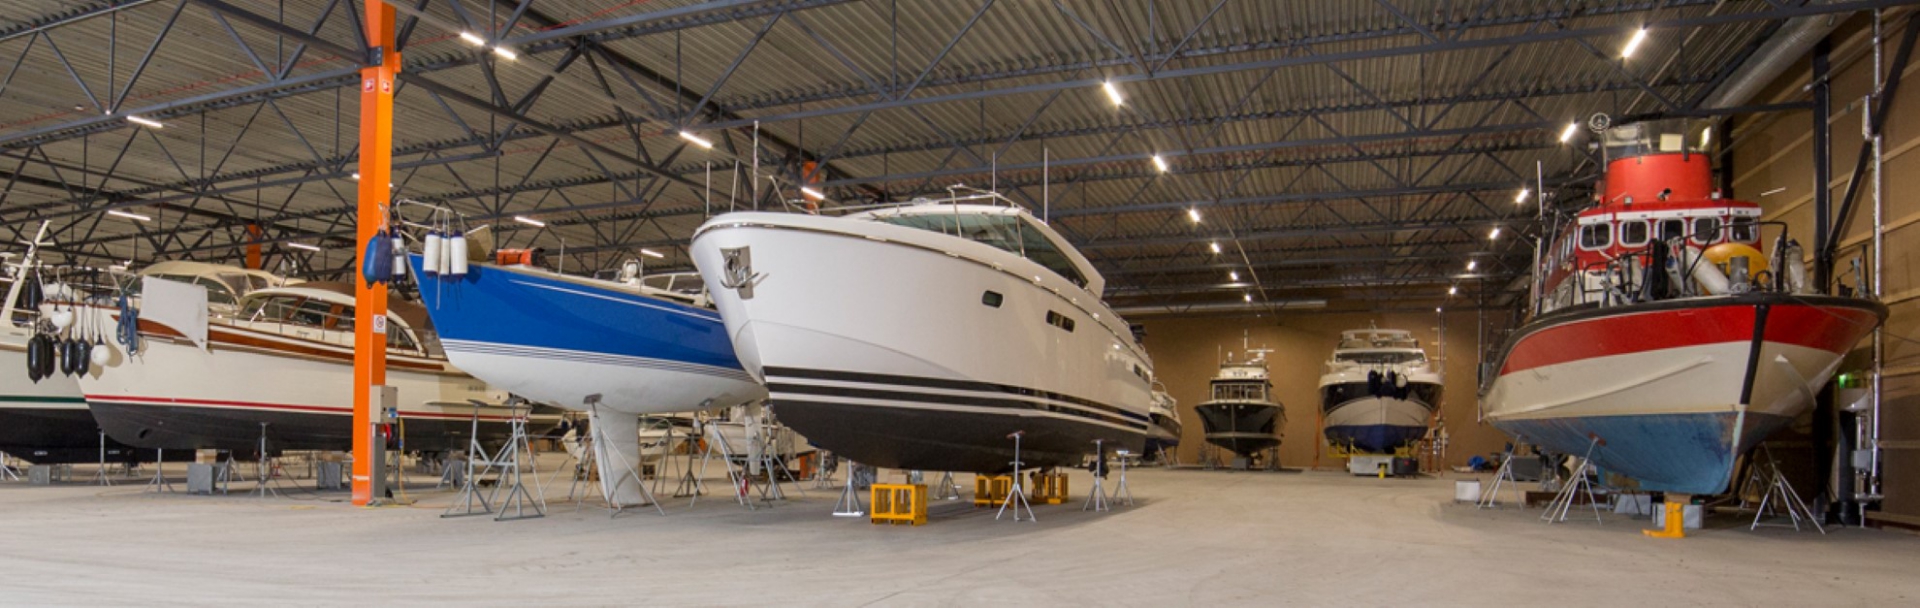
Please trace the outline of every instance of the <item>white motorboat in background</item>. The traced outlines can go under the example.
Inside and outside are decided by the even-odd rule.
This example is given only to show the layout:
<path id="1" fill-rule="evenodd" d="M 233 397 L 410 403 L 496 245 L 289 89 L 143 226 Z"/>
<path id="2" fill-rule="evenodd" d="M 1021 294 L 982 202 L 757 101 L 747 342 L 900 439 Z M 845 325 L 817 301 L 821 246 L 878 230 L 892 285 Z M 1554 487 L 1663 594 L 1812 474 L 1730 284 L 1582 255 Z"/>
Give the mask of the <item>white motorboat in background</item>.
<path id="1" fill-rule="evenodd" d="M 1326 366 L 1326 372 L 1319 380 L 1324 433 L 1329 444 L 1345 451 L 1372 454 L 1391 454 L 1425 437 L 1442 395 L 1442 382 L 1419 343 L 1409 331 L 1390 329 L 1346 330 Z"/>
<path id="2" fill-rule="evenodd" d="M 715 217 L 697 230 L 691 250 L 745 369 L 766 382 L 777 418 L 824 448 L 866 465 L 904 469 L 987 472 L 1008 470 L 1014 457 L 1011 433 L 1023 432 L 1020 458 L 1026 467 L 1074 465 L 1102 439 L 1109 449 L 1141 450 L 1149 425 L 1151 362 L 1127 325 L 1102 302 L 1104 278 L 1054 230 L 999 195 L 980 194 L 878 208 L 840 217 L 779 213 L 731 213 Z"/>

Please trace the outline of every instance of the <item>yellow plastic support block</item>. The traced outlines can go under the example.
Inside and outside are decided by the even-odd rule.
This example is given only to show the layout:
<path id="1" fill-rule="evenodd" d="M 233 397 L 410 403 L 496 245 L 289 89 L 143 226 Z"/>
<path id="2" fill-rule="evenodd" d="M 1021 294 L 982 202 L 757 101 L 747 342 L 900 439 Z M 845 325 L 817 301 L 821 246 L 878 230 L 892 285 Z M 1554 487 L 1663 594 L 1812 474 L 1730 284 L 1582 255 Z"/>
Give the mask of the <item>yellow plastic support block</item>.
<path id="1" fill-rule="evenodd" d="M 1665 512 L 1663 529 L 1657 530 L 1643 529 L 1643 534 L 1650 537 L 1678 539 L 1687 537 L 1684 531 L 1685 517 L 1685 503 L 1668 501 L 1664 503 Z"/>
<path id="2" fill-rule="evenodd" d="M 998 476 L 976 475 L 976 488 L 974 496 L 974 506 L 979 507 L 990 507 L 997 506 L 1010 494 L 1013 478 L 1009 476 Z"/>
<path id="3" fill-rule="evenodd" d="M 886 523 L 907 523 L 911 525 L 925 525 L 927 518 L 926 486 L 922 484 L 873 484 L 870 490 L 871 522 L 875 524 Z"/>
<path id="4" fill-rule="evenodd" d="M 1034 501 L 1055 505 L 1064 503 L 1068 494 L 1068 476 L 1064 473 L 1043 474 L 1035 471 L 1031 476 L 1031 496 Z"/>

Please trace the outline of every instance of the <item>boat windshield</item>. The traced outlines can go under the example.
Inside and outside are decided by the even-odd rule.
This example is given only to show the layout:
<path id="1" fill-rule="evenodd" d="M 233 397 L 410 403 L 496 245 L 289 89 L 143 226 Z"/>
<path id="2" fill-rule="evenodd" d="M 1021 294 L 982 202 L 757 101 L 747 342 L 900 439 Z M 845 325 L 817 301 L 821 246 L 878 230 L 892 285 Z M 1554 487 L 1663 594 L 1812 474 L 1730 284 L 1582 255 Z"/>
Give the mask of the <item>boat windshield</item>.
<path id="1" fill-rule="evenodd" d="M 882 214 L 872 216 L 876 221 L 962 237 L 1022 256 L 1049 269 L 1056 274 L 1081 287 L 1086 287 L 1087 281 L 1064 253 L 1023 215 L 1010 215 L 963 213 Z"/>
<path id="2" fill-rule="evenodd" d="M 275 295 L 251 298 L 246 301 L 238 316 L 240 320 L 256 323 L 276 323 L 281 325 L 307 327 L 344 332 L 353 332 L 356 312 L 354 306 L 332 303 L 321 300 L 295 295 Z M 389 348 L 411 351 L 421 350 L 407 328 L 392 323 L 386 333 Z"/>
<path id="3" fill-rule="evenodd" d="M 1358 352 L 1341 352 L 1335 354 L 1335 361 L 1372 365 L 1383 364 L 1423 363 L 1425 359 L 1423 354 L 1415 352 L 1377 351 L 1360 351 Z"/>

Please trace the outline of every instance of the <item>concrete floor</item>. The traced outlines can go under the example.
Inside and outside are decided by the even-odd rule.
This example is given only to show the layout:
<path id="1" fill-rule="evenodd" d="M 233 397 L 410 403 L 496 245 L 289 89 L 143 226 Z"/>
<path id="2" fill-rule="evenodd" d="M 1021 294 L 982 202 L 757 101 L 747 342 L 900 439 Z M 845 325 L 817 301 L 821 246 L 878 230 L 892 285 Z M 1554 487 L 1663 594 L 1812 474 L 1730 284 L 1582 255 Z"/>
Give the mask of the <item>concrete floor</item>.
<path id="1" fill-rule="evenodd" d="M 829 518 L 837 493 L 810 488 L 805 497 L 749 513 L 724 497 L 671 501 L 666 518 L 647 511 L 610 519 L 603 510 L 555 504 L 545 520 L 439 519 L 451 492 L 426 493 L 418 506 L 356 510 L 340 491 L 271 499 L 142 494 L 138 479 L 117 487 L 0 483 L 0 605 L 428 604 L 723 605 L 1409 605 L 1910 605 L 1920 597 L 1920 579 L 1912 575 L 1920 540 L 1902 533 L 1847 529 L 1826 535 L 1778 528 L 1752 532 L 1728 516 L 1683 541 L 1644 539 L 1645 520 L 1609 515 L 1604 523 L 1541 524 L 1535 511 L 1483 511 L 1452 503 L 1452 479 L 1380 480 L 1328 472 L 1274 473 L 1138 470 L 1130 481 L 1139 505 L 1100 515 L 1079 510 L 1089 478 L 1076 472 L 1070 505 L 1037 507 L 1038 523 L 995 521 L 991 510 L 936 504 L 931 524 L 920 528 L 875 526 L 862 519 Z"/>

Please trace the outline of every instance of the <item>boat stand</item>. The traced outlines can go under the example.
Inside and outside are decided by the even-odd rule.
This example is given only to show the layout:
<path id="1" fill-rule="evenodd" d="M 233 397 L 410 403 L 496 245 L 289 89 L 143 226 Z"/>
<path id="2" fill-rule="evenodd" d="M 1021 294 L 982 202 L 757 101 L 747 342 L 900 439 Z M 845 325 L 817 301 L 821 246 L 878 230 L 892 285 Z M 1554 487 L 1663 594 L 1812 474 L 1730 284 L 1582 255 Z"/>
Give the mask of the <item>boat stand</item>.
<path id="1" fill-rule="evenodd" d="M 934 486 L 934 493 L 928 498 L 932 500 L 957 500 L 961 498 L 961 488 L 954 478 L 953 472 L 947 470 Z"/>
<path id="2" fill-rule="evenodd" d="M 1503 457 L 1501 465 L 1497 471 L 1492 484 L 1479 498 L 1476 502 L 1476 507 L 1480 509 L 1498 508 L 1497 494 L 1503 485 L 1508 486 L 1515 496 L 1515 503 L 1521 511 L 1526 508 L 1524 497 L 1512 470 L 1514 455 L 1520 445 L 1524 445 L 1522 439 L 1516 437 L 1514 443 L 1509 445 Z"/>
<path id="3" fill-rule="evenodd" d="M 106 445 L 107 437 L 103 430 L 98 432 L 99 442 L 99 453 L 98 468 L 93 478 L 94 484 L 104 486 L 112 486 L 113 484 L 108 473 L 109 466 L 106 459 Z"/>
<path id="4" fill-rule="evenodd" d="M 723 434 L 716 430 L 708 433 L 707 449 L 702 459 L 701 468 L 705 470 L 707 462 L 715 456 L 717 451 L 720 459 L 725 467 L 728 475 L 730 490 L 738 504 L 751 510 L 756 510 L 751 497 L 751 480 L 743 465 L 737 471 L 732 460 L 733 453 Z"/>
<path id="5" fill-rule="evenodd" d="M 1594 497 L 1591 484 L 1588 480 L 1588 473 L 1592 469 L 1591 454 L 1600 442 L 1599 437 L 1591 437 L 1589 447 L 1580 464 L 1575 470 L 1569 483 L 1565 484 L 1548 505 L 1541 519 L 1549 524 L 1565 521 L 1576 498 L 1583 494 L 1592 509 L 1597 523 L 1603 525 L 1604 521 L 1601 516 L 1598 504 Z"/>
<path id="6" fill-rule="evenodd" d="M 176 492 L 170 481 L 166 476 L 164 466 L 164 449 L 156 449 L 155 473 L 142 493 L 152 492 L 157 493 L 169 493 Z"/>
<path id="7" fill-rule="evenodd" d="M 1104 486 L 1107 464 L 1102 440 L 1096 438 L 1096 459 L 1092 470 L 1093 476 L 1093 482 L 1089 492 L 1089 497 L 1083 505 L 1083 511 L 1091 510 L 1098 512 L 1110 511 L 1110 506 Z"/>
<path id="8" fill-rule="evenodd" d="M 1159 463 L 1162 467 L 1171 469 L 1178 468 L 1181 464 L 1178 457 L 1178 450 L 1169 450 L 1166 445 L 1162 444 L 1157 446 Z"/>
<path id="9" fill-rule="evenodd" d="M 19 471 L 12 463 L 13 456 L 4 452 L 0 452 L 0 481 L 19 481 L 21 478 Z"/>
<path id="10" fill-rule="evenodd" d="M 1127 473 L 1130 457 L 1128 450 L 1119 450 L 1117 454 L 1120 467 L 1118 481 L 1112 492 L 1113 499 L 1123 506 L 1134 507 L 1134 502 L 1127 479 Z"/>
<path id="11" fill-rule="evenodd" d="M 261 498 L 281 496 L 273 484 L 279 478 L 279 469 L 277 460 L 269 456 L 267 450 L 267 436 L 269 423 L 260 422 L 261 432 L 258 445 L 257 480 L 256 488 L 248 493 L 251 495 L 256 495 Z"/>
<path id="12" fill-rule="evenodd" d="M 501 470 L 500 477 L 494 488 L 495 498 L 504 486 L 507 493 L 505 500 L 495 503 L 501 505 L 494 521 L 505 521 L 540 518 L 545 516 L 544 494 L 536 499 L 526 487 L 521 459 L 523 454 L 531 458 L 532 450 L 526 428 L 526 416 L 519 412 L 518 400 L 509 401 L 510 438 L 491 462 L 500 464 Z M 534 484 L 538 488 L 539 478 L 537 465 L 533 468 Z"/>
<path id="13" fill-rule="evenodd" d="M 1220 448 L 1209 443 L 1202 447 L 1201 462 L 1202 469 L 1210 471 L 1217 470 L 1224 467 L 1219 457 Z"/>
<path id="14" fill-rule="evenodd" d="M 1783 507 L 1794 529 L 1800 532 L 1802 520 L 1824 535 L 1826 531 L 1820 520 L 1813 511 L 1800 497 L 1780 470 L 1768 446 L 1762 445 L 1761 450 L 1765 457 L 1766 476 L 1771 478 L 1767 483 L 1765 493 L 1756 509 L 1755 517 L 1749 529 L 1754 530 L 1764 526 L 1785 527 L 1789 524 L 1771 524 L 1763 523 L 1763 519 L 1770 515 L 1778 515 L 1773 510 L 1775 506 Z"/>
<path id="15" fill-rule="evenodd" d="M 857 472 L 859 465 L 851 461 L 847 461 L 848 472 L 844 488 L 832 514 L 836 517 L 864 517 L 867 509 L 860 499 L 856 481 L 859 476 Z"/>
<path id="16" fill-rule="evenodd" d="M 997 522 L 1012 506 L 1013 514 L 1013 521 L 1021 521 L 1021 512 L 1025 510 L 1028 522 L 1037 522 L 1022 486 L 1020 472 L 1024 463 L 1019 457 L 1021 437 L 1025 431 L 1017 431 L 1009 435 L 1014 441 L 1014 459 L 1009 463 L 1012 467 L 1012 480 L 1011 487 L 1007 496 L 1002 502 L 1001 506 L 995 517 Z"/>
<path id="17" fill-rule="evenodd" d="M 487 454 L 479 442 L 478 423 L 479 408 L 475 408 L 472 414 L 470 430 L 468 452 L 458 495 L 440 517 L 445 518 L 490 514 L 494 511 L 488 496 L 479 491 L 479 479 L 493 468 L 493 463 L 487 459 Z M 480 463 L 482 467 L 477 473 L 473 467 Z"/>

